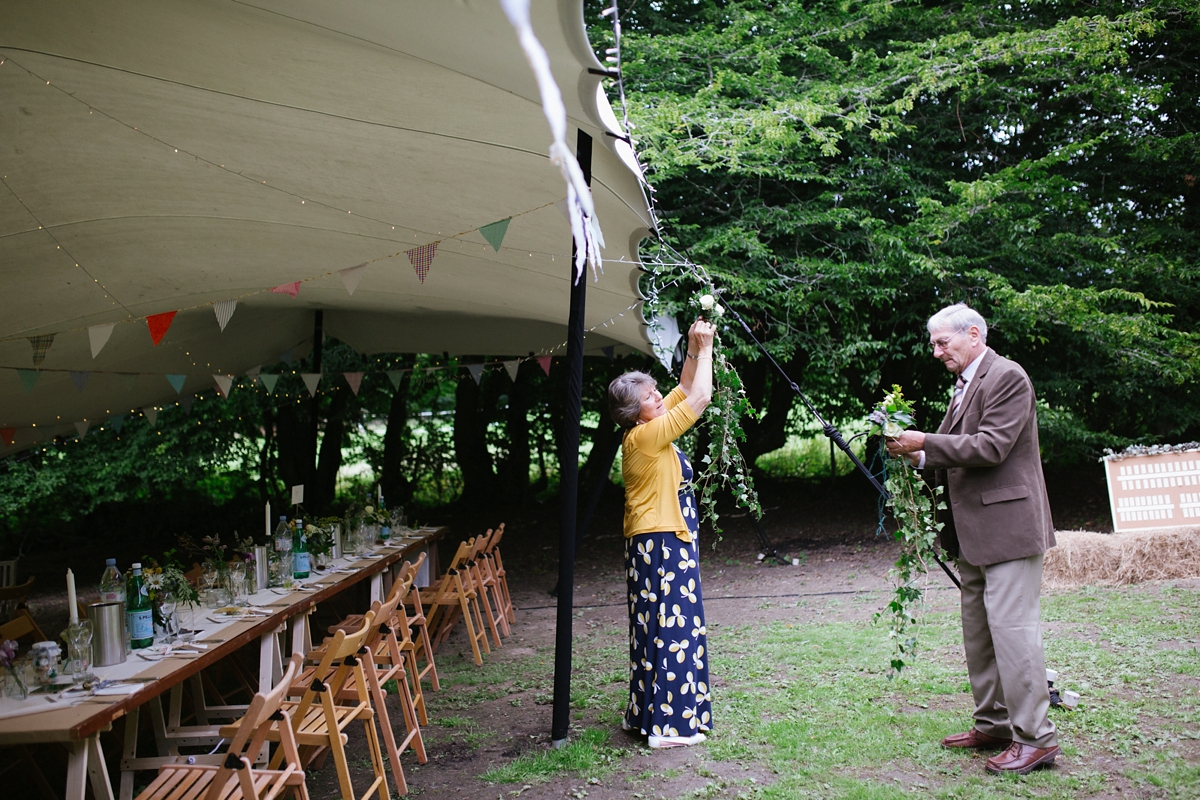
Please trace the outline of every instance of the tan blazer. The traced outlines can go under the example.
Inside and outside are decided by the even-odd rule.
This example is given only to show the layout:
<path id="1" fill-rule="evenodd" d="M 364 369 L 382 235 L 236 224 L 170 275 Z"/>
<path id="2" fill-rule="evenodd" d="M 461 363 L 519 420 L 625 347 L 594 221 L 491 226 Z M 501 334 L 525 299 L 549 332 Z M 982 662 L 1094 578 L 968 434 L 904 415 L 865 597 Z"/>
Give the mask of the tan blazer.
<path id="1" fill-rule="evenodd" d="M 942 533 L 943 546 L 954 555 L 954 536 L 962 555 L 971 565 L 982 566 L 1041 554 L 1056 544 L 1039 451 L 1035 393 L 1029 378 L 1019 365 L 987 348 L 957 412 L 951 407 L 936 434 L 927 434 L 924 445 L 926 476 L 946 488 L 949 515 Z"/>

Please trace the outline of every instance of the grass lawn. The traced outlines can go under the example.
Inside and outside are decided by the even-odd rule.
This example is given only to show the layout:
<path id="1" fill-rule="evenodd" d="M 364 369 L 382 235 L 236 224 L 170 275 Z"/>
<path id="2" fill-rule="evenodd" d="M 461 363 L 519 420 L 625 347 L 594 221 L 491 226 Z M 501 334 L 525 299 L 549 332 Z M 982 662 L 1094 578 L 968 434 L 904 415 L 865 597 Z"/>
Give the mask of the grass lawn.
<path id="1" fill-rule="evenodd" d="M 1048 664 L 1060 673 L 1059 685 L 1083 695 L 1079 711 L 1051 710 L 1064 749 L 1056 767 L 1021 778 L 987 776 L 983 762 L 987 755 L 944 750 L 937 741 L 970 726 L 970 699 L 953 596 L 945 591 L 921 628 L 923 649 L 915 664 L 896 679 L 887 677 L 889 653 L 883 628 L 872 623 L 867 612 L 882 605 L 881 593 L 782 602 L 770 621 L 712 623 L 709 630 L 716 730 L 705 745 L 665 756 L 619 730 L 619 713 L 625 697 L 625 628 L 611 623 L 578 623 L 573 698 L 577 727 L 567 748 L 527 747 L 513 758 L 497 759 L 478 779 L 493 787 L 491 796 L 672 797 L 891 799 L 908 797 L 981 798 L 1200 797 L 1200 590 L 1151 585 L 1111 589 L 1088 588 L 1045 596 L 1042 609 Z M 552 645 L 517 660 L 486 661 L 483 668 L 447 658 L 443 670 L 448 690 L 429 696 L 431 717 L 468 735 L 475 747 L 504 731 L 472 728 L 463 711 L 484 702 L 517 707 L 549 701 Z M 818 615 L 790 620 L 787 610 L 811 603 L 822 606 Z M 554 794 L 540 794 L 537 786 L 559 784 Z"/>

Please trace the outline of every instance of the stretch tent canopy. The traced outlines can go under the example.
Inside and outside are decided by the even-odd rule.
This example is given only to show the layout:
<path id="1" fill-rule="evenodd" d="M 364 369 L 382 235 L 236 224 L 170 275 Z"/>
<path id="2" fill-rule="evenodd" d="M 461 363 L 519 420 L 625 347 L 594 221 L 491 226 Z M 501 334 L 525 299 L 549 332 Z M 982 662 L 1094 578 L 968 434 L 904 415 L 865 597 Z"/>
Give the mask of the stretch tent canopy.
<path id="1" fill-rule="evenodd" d="M 54 433 L 178 397 L 165 375 L 183 376 L 182 393 L 213 387 L 213 374 L 241 374 L 311 340 L 314 310 L 323 308 L 324 330 L 362 352 L 442 352 L 511 356 L 563 353 L 570 291 L 570 228 L 562 209 L 566 184 L 546 155 L 550 138 L 533 75 L 496 0 L 360 0 L 342 4 L 319 0 L 5 0 L 0 12 L 0 297 L 0 428 L 17 428 L 11 452 Z M 594 137 L 593 194 L 606 241 L 604 272 L 587 287 L 587 350 L 616 346 L 651 351 L 639 301 L 637 247 L 652 226 L 633 155 L 603 94 L 599 64 L 585 36 L 580 0 L 533 0 L 533 21 L 562 89 L 570 123 Z M 156 345 L 146 317 L 178 311 Z M 223 331 L 213 305 L 237 299 Z M 98 355 L 92 351 L 109 323 L 116 323 Z"/>

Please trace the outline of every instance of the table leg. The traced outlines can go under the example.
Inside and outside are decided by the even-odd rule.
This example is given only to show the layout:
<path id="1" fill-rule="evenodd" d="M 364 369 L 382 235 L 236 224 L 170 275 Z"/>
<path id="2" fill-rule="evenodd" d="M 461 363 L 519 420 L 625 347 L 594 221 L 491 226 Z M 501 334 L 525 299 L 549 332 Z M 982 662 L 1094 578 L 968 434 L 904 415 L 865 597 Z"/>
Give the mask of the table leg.
<path id="1" fill-rule="evenodd" d="M 312 649 L 311 627 L 309 617 L 315 608 L 297 614 L 291 619 L 292 631 L 292 654 L 307 655 Z"/>
<path id="2" fill-rule="evenodd" d="M 277 685 L 283 674 L 281 649 L 279 637 L 286 627 L 282 626 L 263 634 L 260 640 L 259 692 L 267 693 Z"/>
<path id="3" fill-rule="evenodd" d="M 384 599 L 383 592 L 383 581 L 382 572 L 376 574 L 371 577 L 370 586 L 370 600 L 372 603 L 377 601 L 382 603 Z"/>
<path id="4" fill-rule="evenodd" d="M 113 800 L 113 792 L 97 733 L 80 741 L 75 741 L 68 744 L 68 761 L 66 791 L 65 797 L 69 800 L 85 800 L 85 783 L 89 778 L 95 797 L 99 800 Z"/>
<path id="5" fill-rule="evenodd" d="M 125 717 L 125 730 L 123 756 L 123 762 L 131 762 L 137 758 L 137 742 L 140 717 L 140 707 L 134 707 L 128 711 Z M 133 794 L 135 771 L 131 763 L 122 763 L 119 792 L 120 800 L 132 800 Z M 70 800 L 70 793 L 67 798 Z"/>
<path id="6" fill-rule="evenodd" d="M 99 739 L 99 734 L 95 734 L 87 738 L 87 748 L 89 755 L 87 767 L 94 797 L 98 800 L 114 800 L 113 790 L 102 748 Z"/>

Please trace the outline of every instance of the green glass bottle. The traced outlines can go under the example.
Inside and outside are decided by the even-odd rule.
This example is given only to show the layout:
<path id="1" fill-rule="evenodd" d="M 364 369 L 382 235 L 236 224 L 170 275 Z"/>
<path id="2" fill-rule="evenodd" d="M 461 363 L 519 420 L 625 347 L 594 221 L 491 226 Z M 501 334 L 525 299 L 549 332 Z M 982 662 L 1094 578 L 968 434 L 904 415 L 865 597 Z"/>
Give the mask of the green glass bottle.
<path id="1" fill-rule="evenodd" d="M 126 590 L 126 625 L 132 650 L 150 647 L 153 643 L 153 611 L 147 588 L 142 577 L 142 568 L 140 563 L 134 563 Z"/>
<path id="2" fill-rule="evenodd" d="M 293 577 L 298 580 L 310 577 L 310 555 L 303 523 L 301 519 L 296 519 L 293 537 Z"/>

